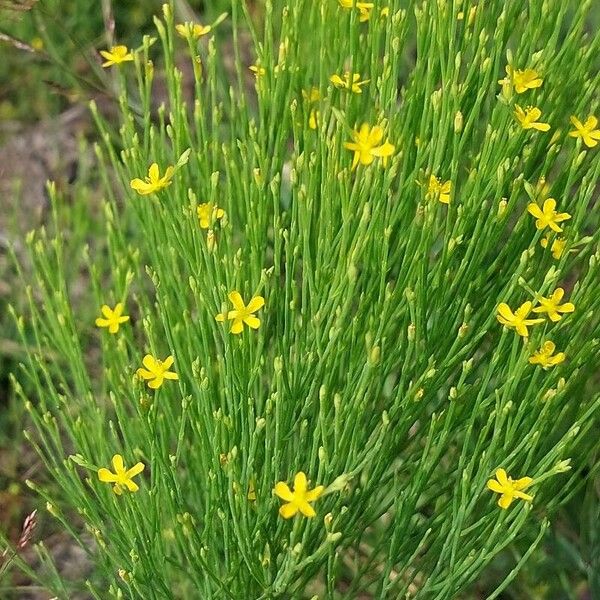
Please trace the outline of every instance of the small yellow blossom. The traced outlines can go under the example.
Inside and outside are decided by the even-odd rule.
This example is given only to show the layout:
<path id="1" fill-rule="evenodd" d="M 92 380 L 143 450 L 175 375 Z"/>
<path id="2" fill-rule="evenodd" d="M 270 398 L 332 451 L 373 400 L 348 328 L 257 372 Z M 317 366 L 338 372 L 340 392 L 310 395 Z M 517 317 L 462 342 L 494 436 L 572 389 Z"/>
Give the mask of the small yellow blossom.
<path id="1" fill-rule="evenodd" d="M 148 195 L 160 191 L 170 185 L 174 171 L 174 167 L 172 166 L 167 167 L 164 176 L 160 177 L 159 167 L 156 162 L 149 167 L 148 176 L 143 180 L 138 178 L 134 179 L 130 182 L 130 187 L 141 195 Z"/>
<path id="2" fill-rule="evenodd" d="M 144 368 L 139 368 L 136 373 L 138 377 L 148 381 L 148 387 L 152 389 L 157 389 L 162 386 L 165 379 L 170 380 L 179 380 L 178 374 L 168 370 L 174 363 L 174 356 L 169 356 L 163 361 L 157 359 L 153 356 L 148 354 L 143 359 L 142 363 Z"/>
<path id="3" fill-rule="evenodd" d="M 555 366 L 563 362 L 566 357 L 564 352 L 560 352 L 554 355 L 555 345 L 552 341 L 546 341 L 539 350 L 532 355 L 529 359 L 529 364 L 537 364 L 546 369 L 550 367 Z"/>
<path id="4" fill-rule="evenodd" d="M 427 190 L 427 196 L 431 198 L 437 198 L 441 203 L 448 204 L 450 203 L 451 181 L 441 182 L 437 177 L 432 174 L 430 177 Z"/>
<path id="5" fill-rule="evenodd" d="M 336 88 L 348 90 L 358 94 L 362 93 L 361 87 L 367 84 L 371 80 L 360 80 L 360 74 L 356 73 L 351 73 L 347 71 L 342 78 L 339 74 L 333 74 L 330 78 L 330 80 Z"/>
<path id="6" fill-rule="evenodd" d="M 388 158 L 395 152 L 395 147 L 387 141 L 381 145 L 384 136 L 384 132 L 382 128 L 378 126 L 371 127 L 365 123 L 359 129 L 352 132 L 353 141 L 344 143 L 345 148 L 354 152 L 354 156 L 352 166 L 352 171 L 356 168 L 359 162 L 364 165 L 368 165 L 372 163 L 375 158 L 382 158 L 383 165 L 385 168 Z"/>
<path id="7" fill-rule="evenodd" d="M 318 126 L 318 124 L 320 117 L 320 111 L 316 109 L 313 109 L 310 111 L 308 123 L 311 130 L 316 130 Z"/>
<path id="8" fill-rule="evenodd" d="M 193 40 L 197 40 L 201 37 L 209 33 L 213 28 L 209 25 L 203 25 L 198 23 L 190 22 L 186 22 L 175 26 L 176 31 L 181 37 L 185 39 L 189 38 Z"/>
<path id="9" fill-rule="evenodd" d="M 278 497 L 286 502 L 279 509 L 279 513 L 283 518 L 288 519 L 294 516 L 298 511 L 305 516 L 310 518 L 316 516 L 316 512 L 309 503 L 316 501 L 322 494 L 324 490 L 324 486 L 320 485 L 311 490 L 308 490 L 308 482 L 304 472 L 299 472 L 295 475 L 294 482 L 294 491 L 290 490 L 289 486 L 285 482 L 281 481 L 276 484 L 273 491 Z"/>
<path id="10" fill-rule="evenodd" d="M 304 100 L 311 104 L 317 102 L 321 99 L 321 95 L 318 87 L 313 86 L 308 90 L 302 90 L 302 96 Z"/>
<path id="11" fill-rule="evenodd" d="M 497 82 L 502 85 L 512 85 L 517 93 L 520 94 L 525 92 L 530 89 L 538 88 L 542 85 L 543 81 L 535 70 L 530 68 L 527 68 L 523 70 L 515 69 L 510 64 L 505 67 L 507 76 L 503 79 Z"/>
<path id="12" fill-rule="evenodd" d="M 504 469 L 498 468 L 495 474 L 496 479 L 489 479 L 486 486 L 492 491 L 501 495 L 498 501 L 498 505 L 503 509 L 507 509 L 516 497 L 529 502 L 533 500 L 532 496 L 523 492 L 523 490 L 530 486 L 533 482 L 533 478 L 527 477 L 515 480 L 509 477 Z"/>
<path id="13" fill-rule="evenodd" d="M 340 7 L 347 9 L 351 9 L 356 8 L 359 12 L 360 15 L 359 20 L 361 22 L 365 22 L 369 20 L 374 4 L 370 2 L 363 2 L 352 0 L 339 0 Z"/>
<path id="14" fill-rule="evenodd" d="M 537 203 L 531 203 L 526 207 L 529 213 L 536 218 L 536 229 L 541 230 L 547 227 L 558 233 L 564 231 L 557 223 L 570 219 L 571 215 L 567 213 L 557 213 L 555 209 L 556 207 L 556 201 L 552 197 L 545 200 L 542 208 L 541 209 Z"/>
<path id="15" fill-rule="evenodd" d="M 528 331 L 527 327 L 544 322 L 543 318 L 527 319 L 527 317 L 531 311 L 533 305 L 531 301 L 524 302 L 514 313 L 506 303 L 501 303 L 497 309 L 497 320 L 503 325 L 508 328 L 514 328 L 518 335 L 524 337 L 528 337 Z"/>
<path id="16" fill-rule="evenodd" d="M 101 482 L 110 483 L 114 483 L 113 490 L 116 495 L 121 495 L 125 489 L 135 493 L 139 490 L 139 486 L 133 481 L 133 477 L 141 473 L 145 467 L 143 463 L 139 462 L 129 469 L 125 470 L 123 459 L 121 455 L 117 454 L 112 457 L 112 465 L 114 469 L 114 473 L 105 467 L 98 470 L 98 477 Z"/>
<path id="17" fill-rule="evenodd" d="M 254 296 L 246 306 L 239 292 L 234 290 L 228 295 L 229 299 L 234 306 L 234 310 L 230 311 L 225 315 L 222 313 L 217 314 L 215 318 L 218 322 L 223 322 L 226 320 L 233 320 L 230 331 L 234 334 L 240 334 L 243 330 L 244 323 L 253 329 L 258 329 L 261 322 L 253 313 L 254 313 L 264 306 L 265 301 L 262 296 Z"/>
<path id="18" fill-rule="evenodd" d="M 583 124 L 576 116 L 571 116 L 570 121 L 576 129 L 569 132 L 569 136 L 576 138 L 581 138 L 584 144 L 589 148 L 595 147 L 600 139 L 600 129 L 597 128 L 598 120 L 595 116 L 589 116 Z"/>
<path id="19" fill-rule="evenodd" d="M 542 114 L 540 109 L 536 107 L 526 107 L 525 110 L 518 105 L 515 105 L 515 116 L 522 128 L 526 130 L 531 129 L 535 129 L 544 132 L 550 130 L 550 125 L 547 123 L 539 122 L 538 120 Z"/>
<path id="20" fill-rule="evenodd" d="M 552 241 L 551 248 L 551 252 L 554 259 L 558 260 L 562 257 L 566 244 L 566 240 L 563 238 L 556 238 Z M 540 244 L 543 248 L 547 248 L 550 241 L 548 235 L 540 240 Z"/>
<path id="21" fill-rule="evenodd" d="M 256 500 L 256 491 L 255 482 L 253 478 L 251 478 L 248 485 L 247 498 L 250 502 L 255 502 Z"/>
<path id="22" fill-rule="evenodd" d="M 37 51 L 40 51 L 44 49 L 44 43 L 43 39 L 38 36 L 36 36 L 32 38 L 31 43 L 32 48 Z"/>
<path id="23" fill-rule="evenodd" d="M 104 305 L 100 308 L 104 318 L 99 317 L 95 321 L 96 327 L 107 327 L 110 334 L 116 334 L 118 331 L 121 324 L 129 321 L 130 317 L 122 315 L 124 308 L 123 303 L 117 303 L 113 310 L 108 305 Z"/>
<path id="24" fill-rule="evenodd" d="M 248 68 L 255 74 L 256 79 L 258 79 L 266 74 L 266 69 L 259 65 L 255 64 L 256 65 L 252 65 Z"/>
<path id="25" fill-rule="evenodd" d="M 547 298 L 543 297 L 537 298 L 540 305 L 533 309 L 533 312 L 539 314 L 546 313 L 551 321 L 556 322 L 562 318 L 561 313 L 573 313 L 575 309 L 574 303 L 568 302 L 561 305 L 560 303 L 564 295 L 564 289 L 560 287 L 553 292 L 551 296 Z"/>
<path id="26" fill-rule="evenodd" d="M 112 46 L 111 50 L 100 50 L 100 55 L 107 60 L 102 65 L 105 69 L 113 65 L 119 65 L 125 62 L 132 61 L 134 60 L 133 54 L 129 51 L 127 47 L 123 45 Z"/>
<path id="27" fill-rule="evenodd" d="M 197 213 L 200 223 L 200 227 L 203 229 L 208 229 L 214 221 L 222 219 L 225 215 L 225 211 L 212 203 L 203 203 L 197 206 Z"/>

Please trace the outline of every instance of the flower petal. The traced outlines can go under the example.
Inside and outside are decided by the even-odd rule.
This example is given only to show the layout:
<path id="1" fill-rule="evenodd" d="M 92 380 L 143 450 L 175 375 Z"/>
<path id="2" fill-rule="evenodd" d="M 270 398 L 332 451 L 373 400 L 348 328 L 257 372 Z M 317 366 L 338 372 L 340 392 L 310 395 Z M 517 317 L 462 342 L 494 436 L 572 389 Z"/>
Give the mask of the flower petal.
<path id="1" fill-rule="evenodd" d="M 237 311 L 242 311 L 246 308 L 243 300 L 240 293 L 235 290 L 230 292 L 228 296 L 234 307 Z"/>
<path id="2" fill-rule="evenodd" d="M 258 329 L 260 327 L 261 321 L 256 317 L 251 315 L 247 317 L 243 320 L 245 324 L 247 324 L 250 328 L 254 329 Z"/>
<path id="3" fill-rule="evenodd" d="M 294 516 L 298 511 L 298 509 L 295 504 L 289 503 L 282 505 L 279 509 L 279 513 L 283 518 L 288 519 Z"/>
<path id="4" fill-rule="evenodd" d="M 264 306 L 265 302 L 265 299 L 261 296 L 254 296 L 250 301 L 246 308 L 247 308 L 248 311 L 252 313 L 257 311 Z"/>
<path id="5" fill-rule="evenodd" d="M 138 462 L 126 472 L 126 477 L 128 478 L 132 478 L 144 471 L 145 466 L 142 462 Z"/>
<path id="6" fill-rule="evenodd" d="M 307 478 L 304 472 L 300 471 L 295 475 L 294 482 L 294 492 L 297 494 L 305 494 L 307 487 Z"/>
<path id="7" fill-rule="evenodd" d="M 105 468 L 100 468 L 98 471 L 98 477 L 100 481 L 105 482 L 111 483 L 116 481 L 116 477 L 112 472 Z"/>
<path id="8" fill-rule="evenodd" d="M 312 502 L 318 499 L 322 494 L 324 490 L 325 489 L 323 485 L 321 485 L 316 487 L 312 490 L 306 492 L 305 497 L 305 498 L 308 502 Z"/>
<path id="9" fill-rule="evenodd" d="M 112 459 L 112 464 L 116 474 L 118 475 L 124 472 L 125 471 L 124 466 L 123 457 L 119 454 L 115 454 Z"/>
<path id="10" fill-rule="evenodd" d="M 498 468 L 496 471 L 495 476 L 499 483 L 503 486 L 507 486 L 508 484 L 508 477 L 506 471 L 502 468 Z"/>
<path id="11" fill-rule="evenodd" d="M 156 360 L 152 355 L 148 354 L 146 355 L 145 355 L 142 361 L 143 366 L 151 372 L 157 371 L 156 370 L 158 365 Z"/>
<path id="12" fill-rule="evenodd" d="M 287 483 L 280 481 L 275 486 L 273 490 L 276 495 L 283 500 L 290 502 L 294 500 L 294 495 L 287 484 Z"/>

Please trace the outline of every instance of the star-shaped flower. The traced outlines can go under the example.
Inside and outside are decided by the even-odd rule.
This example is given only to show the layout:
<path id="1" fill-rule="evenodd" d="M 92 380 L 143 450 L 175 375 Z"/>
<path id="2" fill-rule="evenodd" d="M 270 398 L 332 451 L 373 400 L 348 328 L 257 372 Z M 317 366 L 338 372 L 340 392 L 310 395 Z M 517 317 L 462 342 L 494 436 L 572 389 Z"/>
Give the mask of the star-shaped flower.
<path id="1" fill-rule="evenodd" d="M 559 321 L 562 317 L 561 313 L 573 313 L 575 309 L 574 303 L 568 302 L 561 305 L 560 302 L 564 295 L 564 289 L 560 287 L 553 292 L 551 296 L 547 298 L 543 297 L 537 298 L 540 305 L 533 309 L 533 313 L 547 313 L 549 319 L 554 322 Z"/>
<path id="2" fill-rule="evenodd" d="M 595 147 L 600 139 L 600 129 L 597 128 L 598 120 L 595 116 L 589 116 L 583 124 L 576 116 L 571 116 L 570 119 L 571 123 L 575 126 L 575 129 L 569 132 L 569 136 L 576 138 L 581 138 L 584 144 L 589 148 Z"/>
<path id="3" fill-rule="evenodd" d="M 115 334 L 118 332 L 120 325 L 128 321 L 131 317 L 122 315 L 125 306 L 121 303 L 117 303 L 113 310 L 108 305 L 104 305 L 100 308 L 104 318 L 99 317 L 95 321 L 96 326 L 101 328 L 106 327 L 111 334 Z"/>
<path id="4" fill-rule="evenodd" d="M 549 198 L 544 201 L 542 208 L 536 203 L 531 203 L 526 207 L 529 213 L 536 218 L 536 229 L 541 230 L 547 227 L 558 233 L 562 232 L 564 230 L 557 224 L 571 218 L 570 213 L 556 213 L 556 200 L 552 198 Z"/>
<path id="5" fill-rule="evenodd" d="M 149 168 L 148 175 L 144 180 L 138 178 L 134 179 L 130 182 L 130 187 L 136 191 L 141 195 L 148 195 L 162 190 L 170 185 L 174 171 L 174 167 L 172 166 L 167 167 L 165 174 L 161 177 L 157 163 L 153 163 Z"/>
<path id="6" fill-rule="evenodd" d="M 324 490 L 324 486 L 320 485 L 311 490 L 308 490 L 308 482 L 304 472 L 299 472 L 295 475 L 294 482 L 294 487 L 293 492 L 289 487 L 286 482 L 281 481 L 276 484 L 273 491 L 278 497 L 286 502 L 279 509 L 279 513 L 283 518 L 288 519 L 294 516 L 299 512 L 305 516 L 311 518 L 317 514 L 309 503 L 316 501 L 322 494 Z"/>
<path id="7" fill-rule="evenodd" d="M 113 47 L 109 50 L 100 50 L 100 55 L 107 60 L 102 65 L 105 69 L 113 65 L 119 65 L 126 62 L 135 60 L 132 54 L 125 45 L 118 45 Z"/>
<path id="8" fill-rule="evenodd" d="M 486 486 L 492 491 L 501 495 L 498 501 L 498 505 L 503 509 L 507 509 L 516 497 L 531 503 L 533 496 L 524 493 L 523 490 L 530 486 L 533 482 L 532 477 L 526 477 L 516 480 L 509 477 L 504 469 L 498 468 L 495 474 L 496 479 L 489 479 Z"/>
<path id="9" fill-rule="evenodd" d="M 144 380 L 148 380 L 148 387 L 152 389 L 157 389 L 162 386 L 164 380 L 178 380 L 179 376 L 176 372 L 168 371 L 174 362 L 173 356 L 168 356 L 163 362 L 148 353 L 143 359 L 142 363 L 144 368 L 139 368 L 136 372 L 137 376 Z"/>
<path id="10" fill-rule="evenodd" d="M 133 481 L 133 477 L 141 473 L 145 467 L 144 463 L 139 462 L 131 468 L 127 470 L 124 466 L 123 457 L 119 454 L 115 454 L 112 459 L 112 465 L 114 469 L 114 473 L 105 467 L 98 470 L 98 477 L 101 482 L 114 483 L 113 490 L 116 495 L 121 495 L 125 489 L 131 492 L 138 492 L 139 486 Z"/>
<path id="11" fill-rule="evenodd" d="M 218 322 L 223 322 L 227 319 L 233 321 L 230 331 L 234 334 L 240 334 L 243 330 L 245 324 L 254 329 L 258 329 L 261 323 L 259 319 L 253 314 L 264 306 L 265 301 L 262 296 L 253 297 L 246 306 L 239 292 L 234 290 L 228 295 L 229 299 L 234 306 L 234 310 L 229 311 L 226 315 L 222 313 L 217 314 L 215 318 Z"/>

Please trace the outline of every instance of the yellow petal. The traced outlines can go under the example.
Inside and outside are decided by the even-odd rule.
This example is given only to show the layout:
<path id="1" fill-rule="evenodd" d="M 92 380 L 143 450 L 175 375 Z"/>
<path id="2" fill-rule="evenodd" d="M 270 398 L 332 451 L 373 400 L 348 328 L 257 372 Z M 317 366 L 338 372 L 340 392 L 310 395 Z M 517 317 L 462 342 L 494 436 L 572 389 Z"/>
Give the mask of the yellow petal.
<path id="1" fill-rule="evenodd" d="M 309 518 L 316 516 L 316 512 L 315 511 L 309 503 L 305 501 L 300 501 L 298 504 L 298 508 L 303 515 Z"/>
<path id="2" fill-rule="evenodd" d="M 152 380 L 148 382 L 148 387 L 152 389 L 157 389 L 161 387 L 163 383 L 164 379 L 163 375 L 159 377 L 157 376 Z"/>
<path id="3" fill-rule="evenodd" d="M 246 308 L 243 300 L 240 293 L 235 290 L 230 292 L 228 296 L 234 307 L 237 311 L 242 311 Z"/>
<path id="4" fill-rule="evenodd" d="M 291 502 L 294 498 L 294 495 L 287 484 L 284 482 L 278 482 L 275 486 L 273 491 L 278 497 L 287 502 Z"/>
<path id="5" fill-rule="evenodd" d="M 117 475 L 123 472 L 124 472 L 124 464 L 122 456 L 119 454 L 115 454 L 112 459 L 112 464 L 115 471 Z"/>
<path id="6" fill-rule="evenodd" d="M 100 481 L 105 482 L 111 483 L 116 481 L 116 476 L 106 468 L 100 468 L 98 471 L 98 477 Z"/>
<path id="7" fill-rule="evenodd" d="M 232 334 L 240 334 L 243 330 L 243 321 L 240 319 L 234 319 L 233 323 L 230 330 Z"/>
<path id="8" fill-rule="evenodd" d="M 144 470 L 145 466 L 142 462 L 138 462 L 126 472 L 126 477 L 128 478 L 132 478 L 140 473 Z"/>
<path id="9" fill-rule="evenodd" d="M 302 494 L 306 491 L 307 487 L 307 480 L 306 476 L 304 472 L 300 471 L 296 475 L 294 479 L 294 492 L 297 493 Z"/>
<path id="10" fill-rule="evenodd" d="M 288 519 L 292 517 L 296 514 L 298 510 L 296 506 L 291 503 L 290 503 L 282 505 L 279 509 L 279 513 L 283 518 Z"/>
<path id="11" fill-rule="evenodd" d="M 264 306 L 265 302 L 265 299 L 261 296 L 256 296 L 251 299 L 247 307 L 246 307 L 248 311 L 253 313 L 257 311 Z"/>
<path id="12" fill-rule="evenodd" d="M 496 478 L 501 485 L 504 486 L 508 485 L 508 477 L 506 471 L 502 468 L 498 468 L 495 474 Z"/>
<path id="13" fill-rule="evenodd" d="M 324 486 L 321 485 L 316 487 L 312 490 L 306 492 L 305 497 L 305 498 L 308 502 L 312 502 L 318 499 L 322 494 L 324 490 Z"/>
<path id="14" fill-rule="evenodd" d="M 148 354 L 146 355 L 145 355 L 142 361 L 143 366 L 150 371 L 153 372 L 157 369 L 157 364 L 156 360 L 152 355 Z"/>
<path id="15" fill-rule="evenodd" d="M 160 174 L 159 173 L 159 168 L 157 163 L 153 163 L 150 167 L 148 172 L 150 181 L 151 183 L 155 183 L 159 178 Z"/>
<path id="16" fill-rule="evenodd" d="M 498 501 L 498 505 L 503 509 L 507 509 L 509 507 L 513 500 L 513 496 L 508 494 L 503 494 Z"/>
<path id="17" fill-rule="evenodd" d="M 503 317 L 506 321 L 511 321 L 514 319 L 514 315 L 511 310 L 509 306 L 505 303 L 502 303 L 498 305 L 497 311 L 499 315 Z"/>
<path id="18" fill-rule="evenodd" d="M 259 328 L 261 323 L 260 319 L 254 316 L 249 316 L 244 319 L 244 323 L 248 325 L 250 328 L 255 329 L 255 330 Z"/>
<path id="19" fill-rule="evenodd" d="M 486 485 L 490 490 L 500 494 L 504 493 L 504 489 L 500 483 L 494 479 L 489 479 L 491 480 L 488 480 Z"/>

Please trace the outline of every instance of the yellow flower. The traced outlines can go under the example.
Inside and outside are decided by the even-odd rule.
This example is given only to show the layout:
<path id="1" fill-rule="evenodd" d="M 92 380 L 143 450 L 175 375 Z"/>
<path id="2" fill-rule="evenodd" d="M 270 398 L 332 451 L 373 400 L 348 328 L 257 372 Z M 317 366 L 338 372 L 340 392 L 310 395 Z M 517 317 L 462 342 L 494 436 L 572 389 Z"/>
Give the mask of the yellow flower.
<path id="1" fill-rule="evenodd" d="M 100 308 L 102 313 L 105 318 L 98 318 L 94 321 L 97 327 L 108 327 L 109 333 L 113 334 L 117 333 L 121 324 L 129 321 L 130 317 L 128 316 L 122 316 L 122 314 L 124 307 L 122 303 L 117 303 L 114 309 L 111 309 L 108 305 L 104 305 Z"/>
<path id="2" fill-rule="evenodd" d="M 294 516 L 298 511 L 307 517 L 313 517 L 317 514 L 309 503 L 316 501 L 322 494 L 324 490 L 324 486 L 320 485 L 311 490 L 308 490 L 308 484 L 306 476 L 304 472 L 299 472 L 295 475 L 294 482 L 294 491 L 290 490 L 289 486 L 285 482 L 281 481 L 276 484 L 273 491 L 278 497 L 286 502 L 279 509 L 279 513 L 283 518 L 288 519 Z"/>
<path id="3" fill-rule="evenodd" d="M 431 198 L 438 198 L 439 202 L 446 204 L 450 204 L 451 181 L 441 182 L 435 175 L 431 175 L 429 180 L 427 192 L 427 196 Z"/>
<path id="4" fill-rule="evenodd" d="M 556 238 L 552 241 L 551 248 L 551 252 L 554 259 L 559 260 L 562 256 L 564 249 L 566 245 L 566 240 L 563 238 Z M 550 241 L 548 235 L 540 240 L 540 244 L 543 248 L 547 248 Z"/>
<path id="5" fill-rule="evenodd" d="M 174 171 L 174 167 L 170 166 L 166 169 L 164 176 L 160 177 L 159 167 L 156 162 L 149 167 L 148 176 L 143 180 L 138 178 L 134 179 L 130 182 L 130 187 L 136 191 L 141 195 L 148 195 L 160 191 L 170 185 Z"/>
<path id="6" fill-rule="evenodd" d="M 212 203 L 203 203 L 197 206 L 197 213 L 200 223 L 200 227 L 203 229 L 208 229 L 214 221 L 222 219 L 225 215 L 225 211 Z"/>
<path id="7" fill-rule="evenodd" d="M 569 136 L 582 139 L 584 144 L 589 148 L 595 147 L 600 139 L 600 129 L 597 128 L 598 120 L 595 116 L 589 116 L 583 124 L 575 116 L 571 116 L 570 119 L 571 123 L 575 126 L 575 130 L 569 132 Z"/>
<path id="8" fill-rule="evenodd" d="M 495 474 L 496 479 L 489 479 L 486 486 L 492 491 L 501 495 L 498 501 L 498 505 L 503 509 L 507 509 L 516 497 L 529 502 L 533 500 L 532 496 L 523 492 L 523 490 L 530 486 L 533 482 L 533 478 L 527 477 L 515 480 L 509 477 L 504 469 L 498 468 Z"/>
<path id="9" fill-rule="evenodd" d="M 106 468 L 100 468 L 98 471 L 98 477 L 101 482 L 110 483 L 114 483 L 113 490 L 116 495 L 121 495 L 126 488 L 131 492 L 136 492 L 140 489 L 137 484 L 131 479 L 143 471 L 145 467 L 143 463 L 139 462 L 128 470 L 125 469 L 123 459 L 121 455 L 117 454 L 112 457 L 112 463 L 115 473 Z"/>
<path id="10" fill-rule="evenodd" d="M 558 233 L 564 231 L 557 223 L 570 219 L 571 215 L 567 213 L 557 213 L 555 209 L 556 207 L 556 202 L 552 197 L 545 200 L 542 208 L 541 209 L 537 203 L 531 203 L 526 207 L 529 213 L 536 218 L 536 229 L 541 230 L 547 227 Z"/>
<path id="11" fill-rule="evenodd" d="M 336 88 L 349 90 L 357 94 L 362 94 L 361 86 L 365 85 L 370 81 L 369 79 L 360 81 L 360 74 L 356 73 L 350 74 L 350 72 L 345 72 L 343 79 L 340 75 L 335 74 L 330 77 L 330 80 Z"/>
<path id="12" fill-rule="evenodd" d="M 256 64 L 250 66 L 249 69 L 250 70 L 254 73 L 256 78 L 258 79 L 266 74 L 266 69 Z"/>
<path id="13" fill-rule="evenodd" d="M 258 329 L 261 322 L 253 313 L 254 313 L 264 306 L 265 301 L 262 296 L 254 296 L 246 306 L 239 292 L 234 290 L 228 295 L 229 299 L 234 306 L 234 310 L 230 311 L 225 315 L 222 313 L 217 314 L 215 318 L 218 322 L 223 322 L 226 320 L 233 320 L 230 331 L 234 334 L 240 334 L 243 330 L 244 323 L 253 329 Z"/>
<path id="14" fill-rule="evenodd" d="M 317 109 L 312 109 L 309 115 L 309 119 L 308 123 L 311 130 L 316 130 L 318 126 L 318 122 L 320 118 L 320 111 L 316 110 Z"/>
<path id="15" fill-rule="evenodd" d="M 551 341 L 546 341 L 539 350 L 532 355 L 529 359 L 529 364 L 538 364 L 545 369 L 562 363 L 566 357 L 564 352 L 560 352 L 553 356 L 555 349 L 555 344 Z"/>
<path id="16" fill-rule="evenodd" d="M 213 28 L 209 25 L 204 26 L 198 23 L 190 22 L 186 22 L 175 26 L 176 31 L 181 37 L 186 39 L 189 38 L 193 40 L 197 40 L 201 37 L 209 33 Z"/>
<path id="17" fill-rule="evenodd" d="M 376 157 L 383 159 L 383 166 L 386 166 L 388 157 L 394 153 L 395 147 L 387 141 L 383 144 L 381 144 L 384 134 L 383 128 L 377 126 L 371 127 L 365 123 L 359 129 L 352 132 L 353 141 L 344 143 L 345 148 L 354 152 L 354 156 L 352 166 L 352 171 L 356 168 L 359 162 L 364 165 L 368 165 L 372 163 Z"/>
<path id="18" fill-rule="evenodd" d="M 542 297 L 538 298 L 539 306 L 533 309 L 533 313 L 546 313 L 551 321 L 556 322 L 562 318 L 560 313 L 573 313 L 576 307 L 570 302 L 561 305 L 560 302 L 564 295 L 564 288 L 558 287 L 549 298 Z"/>
<path id="19" fill-rule="evenodd" d="M 543 318 L 527 319 L 527 318 L 532 308 L 532 301 L 528 301 L 524 303 L 513 313 L 509 306 L 505 303 L 501 303 L 497 309 L 497 320 L 503 325 L 508 328 L 514 328 L 517 334 L 523 337 L 528 337 L 528 331 L 527 327 L 544 322 Z"/>
<path id="20" fill-rule="evenodd" d="M 168 370 L 174 363 L 174 356 L 168 356 L 163 362 L 148 354 L 143 359 L 142 363 L 144 368 L 138 368 L 136 373 L 138 377 L 144 380 L 148 380 L 148 387 L 152 389 L 157 389 L 162 386 L 165 379 L 170 380 L 179 380 L 178 374 Z"/>
<path id="21" fill-rule="evenodd" d="M 308 90 L 302 90 L 302 95 L 304 100 L 311 104 L 317 102 L 321 99 L 321 95 L 319 89 L 314 86 Z"/>
<path id="22" fill-rule="evenodd" d="M 100 51 L 101 56 L 107 60 L 102 65 L 105 69 L 113 65 L 119 65 L 125 62 L 134 60 L 133 54 L 129 51 L 127 47 L 122 45 L 113 46 L 109 51 L 103 50 Z"/>
<path id="23" fill-rule="evenodd" d="M 256 500 L 256 490 L 254 478 L 251 478 L 249 481 L 247 495 L 247 499 L 251 502 L 255 502 Z"/>
<path id="24" fill-rule="evenodd" d="M 515 69 L 510 64 L 505 67 L 507 77 L 497 82 L 502 85 L 512 84 L 516 92 L 519 94 L 523 93 L 530 89 L 538 88 L 542 85 L 543 81 L 535 70 L 529 68 L 522 70 Z"/>
<path id="25" fill-rule="evenodd" d="M 370 2 L 356 2 L 353 0 L 339 0 L 339 3 L 342 8 L 349 9 L 355 8 L 359 10 L 360 15 L 359 20 L 361 22 L 365 22 L 369 20 L 371 12 L 374 6 L 374 4 Z"/>
<path id="26" fill-rule="evenodd" d="M 524 111 L 519 105 L 515 105 L 515 116 L 522 128 L 526 130 L 531 129 L 535 129 L 541 131 L 547 131 L 551 128 L 549 124 L 538 121 L 542 114 L 540 109 L 536 107 L 526 107 Z"/>

